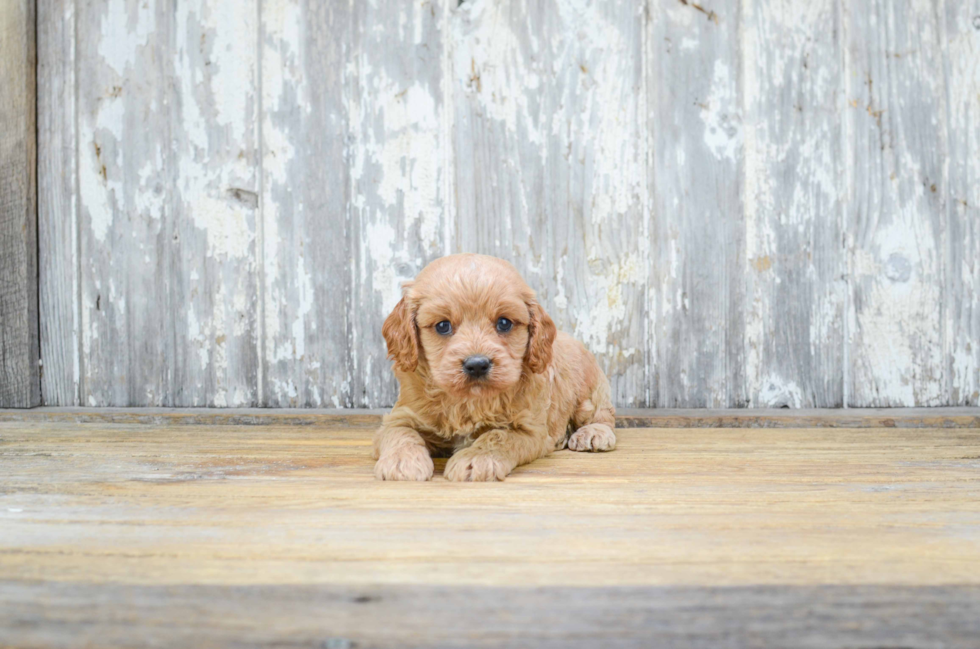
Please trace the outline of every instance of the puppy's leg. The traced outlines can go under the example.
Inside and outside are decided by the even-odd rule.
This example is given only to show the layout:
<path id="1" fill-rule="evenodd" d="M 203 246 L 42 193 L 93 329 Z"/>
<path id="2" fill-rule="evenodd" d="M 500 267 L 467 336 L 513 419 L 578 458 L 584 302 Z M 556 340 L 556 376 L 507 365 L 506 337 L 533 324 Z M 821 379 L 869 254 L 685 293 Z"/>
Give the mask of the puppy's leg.
<path id="1" fill-rule="evenodd" d="M 428 448 L 419 433 L 411 428 L 399 426 L 382 426 L 377 432 L 374 438 L 374 455 L 377 460 L 374 470 L 375 478 L 380 480 L 426 481 L 432 478 L 434 466 Z"/>
<path id="2" fill-rule="evenodd" d="M 600 373 L 598 381 L 589 398 L 580 403 L 572 418 L 572 423 L 576 431 L 568 439 L 567 446 L 570 450 L 591 452 L 610 451 L 614 449 L 616 444 L 616 438 L 613 430 L 615 425 L 614 410 L 611 401 L 610 390 L 605 376 Z"/>
<path id="3" fill-rule="evenodd" d="M 444 474 L 448 481 L 502 481 L 515 467 L 532 461 L 549 453 L 551 444 L 546 434 L 537 435 L 527 432 L 504 429 L 495 429 L 485 433 L 475 440 L 472 445 L 455 453 L 447 462 Z"/>

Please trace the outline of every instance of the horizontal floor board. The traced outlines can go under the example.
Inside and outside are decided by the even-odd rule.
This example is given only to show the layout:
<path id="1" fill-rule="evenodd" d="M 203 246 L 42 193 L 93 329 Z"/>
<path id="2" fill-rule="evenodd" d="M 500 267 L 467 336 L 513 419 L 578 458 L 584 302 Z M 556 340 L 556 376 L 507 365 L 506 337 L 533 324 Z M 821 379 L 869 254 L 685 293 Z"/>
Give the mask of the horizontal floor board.
<path id="1" fill-rule="evenodd" d="M 427 647 L 525 647 L 531 649 L 613 648 L 712 649 L 759 647 L 838 649 L 842 647 L 975 649 L 980 632 L 980 586 L 911 587 L 867 586 L 769 586 L 722 588 L 687 587 L 541 588 L 502 588 L 409 586 L 141 586 L 109 584 L 96 589 L 88 584 L 0 583 L 0 616 L 17 619 L 16 626 L 8 627 L 9 639 L 18 645 L 51 647 L 212 646 L 348 649 Z"/>

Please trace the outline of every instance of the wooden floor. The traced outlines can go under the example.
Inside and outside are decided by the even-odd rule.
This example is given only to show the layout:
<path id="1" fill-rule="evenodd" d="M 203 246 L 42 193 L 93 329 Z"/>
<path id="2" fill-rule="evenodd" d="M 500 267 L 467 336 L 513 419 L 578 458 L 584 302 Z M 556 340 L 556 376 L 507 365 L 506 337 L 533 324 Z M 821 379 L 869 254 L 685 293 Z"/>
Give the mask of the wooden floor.
<path id="1" fill-rule="evenodd" d="M 332 427 L 327 417 L 318 425 L 150 425 L 0 417 L 0 646 L 107 646 L 464 647 L 980 647 L 980 428 L 642 428 L 620 429 L 616 452 L 591 456 L 565 451 L 517 470 L 504 484 L 454 484 L 437 477 L 430 483 L 378 483 L 371 478 L 370 425 Z"/>

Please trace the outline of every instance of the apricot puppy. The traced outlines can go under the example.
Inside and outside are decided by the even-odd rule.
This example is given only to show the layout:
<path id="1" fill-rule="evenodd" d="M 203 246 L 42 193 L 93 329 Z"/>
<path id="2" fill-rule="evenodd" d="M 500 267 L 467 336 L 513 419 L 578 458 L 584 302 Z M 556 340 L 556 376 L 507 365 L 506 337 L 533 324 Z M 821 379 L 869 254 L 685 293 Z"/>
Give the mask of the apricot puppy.
<path id="1" fill-rule="evenodd" d="M 434 260 L 403 288 L 403 297 L 383 324 L 383 333 L 400 387 L 399 399 L 374 437 L 375 477 L 381 480 L 429 480 L 433 474 L 432 457 L 449 457 L 444 476 L 451 481 L 502 481 L 514 468 L 567 446 L 574 451 L 607 451 L 615 448 L 614 415 L 608 382 L 591 353 L 578 341 L 556 330 L 554 323 L 537 302 L 533 292 L 510 263 L 487 255 L 461 254 Z"/>

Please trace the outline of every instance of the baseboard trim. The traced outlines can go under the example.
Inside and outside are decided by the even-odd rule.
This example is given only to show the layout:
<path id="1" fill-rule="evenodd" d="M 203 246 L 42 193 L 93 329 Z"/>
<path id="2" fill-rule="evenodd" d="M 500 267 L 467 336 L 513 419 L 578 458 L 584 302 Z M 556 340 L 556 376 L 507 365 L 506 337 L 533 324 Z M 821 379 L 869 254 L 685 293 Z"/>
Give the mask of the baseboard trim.
<path id="1" fill-rule="evenodd" d="M 814 409 L 802 410 L 780 409 L 622 409 L 617 412 L 617 428 L 929 428 L 980 428 L 980 407 L 944 407 L 937 408 L 857 409 Z M 100 408 L 43 407 L 31 409 L 0 409 L 0 422 L 48 422 L 55 421 L 83 423 L 167 425 L 299 426 L 373 427 L 378 425 L 387 409 L 286 409 L 132 408 Z"/>

